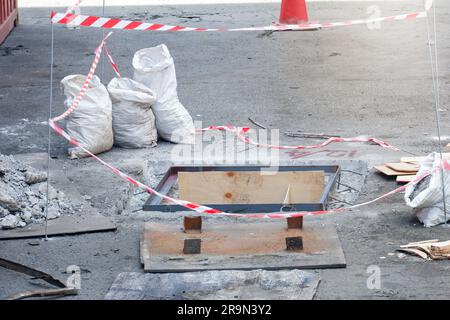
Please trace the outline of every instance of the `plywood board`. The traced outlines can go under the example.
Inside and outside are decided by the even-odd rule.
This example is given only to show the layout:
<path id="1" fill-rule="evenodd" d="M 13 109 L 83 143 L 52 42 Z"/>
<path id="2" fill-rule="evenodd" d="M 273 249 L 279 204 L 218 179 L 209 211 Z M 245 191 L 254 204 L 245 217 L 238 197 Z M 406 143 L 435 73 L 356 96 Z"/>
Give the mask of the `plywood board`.
<path id="1" fill-rule="evenodd" d="M 228 172 L 222 172 L 216 171 L 212 172 L 178 172 L 178 181 L 181 198 L 198 203 L 219 204 L 258 204 L 283 203 L 289 187 L 289 203 L 308 203 L 319 202 L 325 183 L 325 173 L 321 171 L 277 172 L 276 174 L 264 175 L 259 172 L 244 171 Z"/>
<path id="2" fill-rule="evenodd" d="M 396 182 L 401 183 L 408 183 L 412 181 L 413 181 L 416 176 L 417 175 L 406 175 L 402 176 L 398 176 L 397 175 Z"/>
<path id="3" fill-rule="evenodd" d="M 379 166 L 375 166 L 374 168 L 384 174 L 388 176 L 392 176 L 407 175 L 411 175 L 411 172 L 403 172 L 394 170 L 385 165 L 381 165 Z"/>
<path id="4" fill-rule="evenodd" d="M 418 164 L 408 163 L 386 163 L 385 165 L 390 168 L 396 171 L 404 172 L 408 172 L 415 173 L 419 170 L 419 166 Z"/>
<path id="5" fill-rule="evenodd" d="M 204 223 L 202 233 L 198 234 L 185 234 L 181 229 L 181 224 L 166 224 L 150 222 L 146 223 L 141 244 L 141 258 L 146 272 L 181 272 L 205 270 L 223 270 L 238 269 L 242 270 L 259 269 L 277 270 L 294 268 L 299 269 L 335 268 L 347 266 L 337 233 L 333 225 L 324 225 L 323 222 L 304 219 L 304 229 L 287 230 L 285 221 L 246 223 L 241 221 L 218 224 L 214 223 L 208 224 Z M 201 238 L 201 254 L 183 255 L 183 245 L 186 238 Z M 300 251 L 286 251 L 285 237 L 302 236 L 304 249 Z"/>

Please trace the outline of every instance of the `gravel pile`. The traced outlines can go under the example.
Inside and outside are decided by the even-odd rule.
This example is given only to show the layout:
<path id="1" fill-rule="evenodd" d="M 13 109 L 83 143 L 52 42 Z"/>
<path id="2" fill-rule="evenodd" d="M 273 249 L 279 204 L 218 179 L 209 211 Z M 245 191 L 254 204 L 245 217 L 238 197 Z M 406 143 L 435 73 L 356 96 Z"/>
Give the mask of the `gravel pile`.
<path id="1" fill-rule="evenodd" d="M 0 155 L 0 229 L 12 229 L 25 226 L 32 223 L 42 223 L 45 219 L 45 214 L 47 187 L 47 176 L 45 172 L 38 171 L 14 159 L 13 156 Z M 50 184 L 49 189 L 49 196 L 50 202 L 48 210 L 48 219 L 53 219 L 57 218 L 62 214 L 71 214 L 75 212 L 74 207 L 61 191 L 55 190 Z"/>

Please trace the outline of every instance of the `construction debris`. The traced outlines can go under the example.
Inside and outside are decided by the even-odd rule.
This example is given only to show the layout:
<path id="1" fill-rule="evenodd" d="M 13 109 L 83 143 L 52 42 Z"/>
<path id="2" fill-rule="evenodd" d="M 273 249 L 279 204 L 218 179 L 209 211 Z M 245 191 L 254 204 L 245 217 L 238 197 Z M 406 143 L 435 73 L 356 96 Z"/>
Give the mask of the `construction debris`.
<path id="1" fill-rule="evenodd" d="M 79 102 L 78 106 L 67 119 L 66 124 L 66 132 L 81 145 L 76 147 L 69 147 L 68 154 L 71 159 L 81 158 L 89 156 L 80 146 L 81 146 L 93 153 L 96 154 L 110 150 L 113 145 L 112 112 L 112 103 L 109 94 L 107 90 L 98 77 L 94 75 L 84 95 L 83 99 Z M 82 75 L 69 75 L 61 80 L 61 84 L 66 97 L 65 104 L 69 109 L 76 99 L 86 80 L 86 76 Z"/>
<path id="2" fill-rule="evenodd" d="M 290 132 L 292 131 L 285 132 L 285 135 L 289 137 L 311 138 L 314 139 L 329 139 L 335 137 L 341 137 L 338 135 L 334 135 L 319 133 L 306 133 L 299 130 L 298 131 Z"/>
<path id="3" fill-rule="evenodd" d="M 45 172 L 40 172 L 14 159 L 13 156 L 0 155 L 0 229 L 13 229 L 19 227 L 24 227 L 28 224 L 37 222 L 38 223 L 45 220 L 45 208 L 47 204 L 46 196 L 47 194 L 47 176 Z M 75 209 L 71 203 L 61 191 L 56 190 L 49 184 L 49 196 L 48 219 L 53 219 L 57 218 L 62 214 L 69 214 L 74 213 Z"/>
<path id="4" fill-rule="evenodd" d="M 429 240 L 417 242 L 413 242 L 406 245 L 402 245 L 398 251 L 401 251 L 416 255 L 426 260 L 439 260 L 450 259 L 450 240 L 448 241 L 438 242 L 440 241 L 436 239 L 432 239 L 434 240 Z"/>
<path id="5" fill-rule="evenodd" d="M 446 222 L 446 218 L 448 218 L 444 211 L 444 199 L 442 191 L 442 182 L 444 181 L 445 188 L 448 189 L 450 184 L 450 177 L 448 174 L 443 177 L 441 175 L 441 171 L 431 169 L 438 168 L 441 164 L 441 159 L 440 154 L 435 152 L 427 156 L 421 163 L 417 176 L 426 176 L 421 180 L 414 184 L 408 185 L 405 190 L 404 198 L 406 203 L 409 207 L 414 208 L 415 213 L 420 221 L 424 224 L 425 227 L 431 227 Z M 450 199 L 447 192 L 445 201 L 448 203 Z"/>
<path id="6" fill-rule="evenodd" d="M 75 295 L 77 294 L 77 290 L 73 288 L 62 288 L 58 289 L 54 289 L 32 290 L 18 293 L 8 297 L 4 299 L 7 300 L 20 300 L 28 298 L 37 297 L 59 297 L 71 295 Z"/>
<path id="7" fill-rule="evenodd" d="M 173 273 L 153 273 L 149 274 L 135 273 L 120 273 L 115 280 L 105 298 L 107 300 L 162 300 L 171 299 L 184 300 L 188 299 L 201 300 L 215 299 L 234 300 L 246 299 L 253 300 L 259 299 L 278 300 L 288 299 L 293 300 L 312 300 L 321 279 L 317 273 L 301 270 L 286 270 L 276 271 L 254 270 L 250 271 L 232 270 L 226 271 L 208 271 Z"/>
<path id="8" fill-rule="evenodd" d="M 403 175 L 401 176 L 397 176 L 396 181 L 396 182 L 401 183 L 408 183 L 412 181 L 415 177 L 415 175 Z"/>
<path id="9" fill-rule="evenodd" d="M 58 289 L 50 289 L 34 290 L 22 292 L 5 298 L 7 300 L 16 300 L 34 297 L 62 296 L 75 295 L 79 292 L 76 288 L 68 287 L 61 281 L 46 273 L 21 264 L 6 259 L 0 258 L 0 267 L 1 267 L 21 273 L 31 276 L 37 279 L 40 279 L 54 286 L 58 287 Z"/>
<path id="10" fill-rule="evenodd" d="M 156 119 L 156 126 L 159 136 L 168 141 L 175 143 L 193 144 L 195 140 L 195 130 L 192 118 L 188 112 L 179 100 L 177 90 L 177 82 L 174 61 L 166 45 L 162 44 L 155 47 L 142 49 L 136 52 L 133 58 L 132 64 L 134 69 L 134 80 L 145 85 L 156 94 L 157 100 L 152 106 L 152 110 Z"/>
<path id="11" fill-rule="evenodd" d="M 125 78 L 113 78 L 107 86 L 112 102 L 112 109 L 114 141 L 114 145 L 126 148 L 134 148 L 155 147 L 157 143 L 157 133 L 155 125 L 155 117 L 151 108 L 156 99 L 155 94 L 146 86 L 131 79 Z"/>
<path id="12" fill-rule="evenodd" d="M 250 117 L 248 117 L 248 120 L 253 124 L 261 128 L 266 130 L 267 128 L 267 127 L 261 124 L 255 120 L 254 120 Z"/>
<path id="13" fill-rule="evenodd" d="M 385 175 L 390 176 L 397 176 L 396 181 L 400 183 L 403 182 L 410 182 L 416 174 L 419 169 L 419 165 L 416 163 L 405 163 L 401 162 L 399 163 L 387 163 L 383 165 L 375 166 L 374 168 Z"/>
<path id="14" fill-rule="evenodd" d="M 396 176 L 396 181 L 399 183 L 408 183 L 412 181 L 416 175 L 419 170 L 420 166 L 420 162 L 424 160 L 427 157 L 401 157 L 400 162 L 394 163 L 386 163 L 382 165 L 375 166 L 374 168 L 380 172 L 387 176 Z"/>

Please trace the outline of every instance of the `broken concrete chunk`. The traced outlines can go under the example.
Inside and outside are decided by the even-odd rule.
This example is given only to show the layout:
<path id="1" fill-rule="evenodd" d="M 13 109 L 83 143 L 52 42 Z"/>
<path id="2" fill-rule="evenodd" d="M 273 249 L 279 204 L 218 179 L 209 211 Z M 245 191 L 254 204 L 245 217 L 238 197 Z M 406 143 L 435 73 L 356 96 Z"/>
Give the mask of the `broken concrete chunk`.
<path id="1" fill-rule="evenodd" d="M 19 225 L 21 221 L 17 216 L 10 214 L 0 220 L 0 225 L 2 229 L 13 229 L 19 226 Z"/>
<path id="2" fill-rule="evenodd" d="M 19 209 L 19 207 L 15 200 L 10 196 L 4 193 L 1 193 L 0 191 L 0 206 L 12 212 L 20 210 Z"/>
<path id="3" fill-rule="evenodd" d="M 29 170 L 24 174 L 25 178 L 25 182 L 30 185 L 33 184 L 43 182 L 47 180 L 47 174 L 44 172 L 37 172 L 33 170 Z"/>
<path id="4" fill-rule="evenodd" d="M 37 187 L 32 186 L 34 187 L 31 188 L 36 191 L 37 190 L 41 196 L 45 199 L 47 195 L 47 183 L 38 183 L 34 185 Z M 58 192 L 52 185 L 48 185 L 48 195 L 50 200 L 57 199 L 59 198 Z"/>
<path id="5" fill-rule="evenodd" d="M 23 221 L 27 223 L 33 222 L 32 221 L 32 213 L 31 213 L 27 211 L 28 212 L 24 212 L 20 215 Z"/>
<path id="6" fill-rule="evenodd" d="M 47 216 L 48 220 L 50 220 L 58 218 L 60 215 L 60 213 L 58 209 L 54 207 L 49 207 L 48 209 Z"/>
<path id="7" fill-rule="evenodd" d="M 10 212 L 6 209 L 2 207 L 0 207 L 0 218 L 2 218 L 8 215 L 9 213 Z"/>
<path id="8" fill-rule="evenodd" d="M 30 195 L 29 198 L 28 198 L 31 205 L 33 207 L 40 202 L 40 198 L 33 195 Z"/>

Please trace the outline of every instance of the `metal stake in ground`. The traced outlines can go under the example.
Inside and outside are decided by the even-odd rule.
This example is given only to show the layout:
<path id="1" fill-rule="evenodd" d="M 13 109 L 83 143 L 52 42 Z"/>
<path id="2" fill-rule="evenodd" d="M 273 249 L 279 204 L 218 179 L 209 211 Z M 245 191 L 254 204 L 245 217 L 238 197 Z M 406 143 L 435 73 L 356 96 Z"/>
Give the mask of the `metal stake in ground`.
<path id="1" fill-rule="evenodd" d="M 435 113 L 436 123 L 438 138 L 438 150 L 440 155 L 441 165 L 441 178 L 443 201 L 444 218 L 445 222 L 444 223 L 446 227 L 448 227 L 447 220 L 446 196 L 444 172 L 444 169 L 442 165 L 444 160 L 442 154 L 441 135 L 441 131 L 439 109 L 440 102 L 439 81 L 438 61 L 437 46 L 437 39 L 436 16 L 436 3 L 433 7 L 433 13 L 434 49 L 434 59 L 435 67 L 433 61 L 433 54 L 431 46 L 432 45 L 430 33 L 429 18 L 427 13 L 427 31 L 429 51 L 432 75 L 433 85 L 435 100 Z"/>
<path id="2" fill-rule="evenodd" d="M 103 82 L 104 78 L 104 56 L 105 52 L 103 50 L 102 54 L 101 65 L 101 79 Z M 106 0 L 103 0 L 102 7 L 102 15 L 104 18 L 105 14 L 105 8 Z M 105 37 L 105 31 L 102 27 L 102 39 L 106 38 Z"/>
<path id="3" fill-rule="evenodd" d="M 50 202 L 49 199 L 50 167 L 51 137 L 51 128 L 49 123 L 48 128 L 48 134 L 47 157 L 47 182 L 46 197 L 45 220 L 45 231 L 44 233 L 45 237 L 45 241 L 48 241 L 48 211 Z M 51 23 L 51 44 L 50 67 L 50 86 L 49 109 L 49 115 L 48 119 L 52 119 L 53 95 L 53 78 L 54 56 L 54 25 L 55 24 Z"/>

